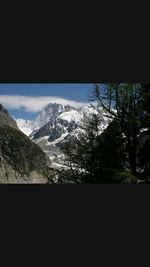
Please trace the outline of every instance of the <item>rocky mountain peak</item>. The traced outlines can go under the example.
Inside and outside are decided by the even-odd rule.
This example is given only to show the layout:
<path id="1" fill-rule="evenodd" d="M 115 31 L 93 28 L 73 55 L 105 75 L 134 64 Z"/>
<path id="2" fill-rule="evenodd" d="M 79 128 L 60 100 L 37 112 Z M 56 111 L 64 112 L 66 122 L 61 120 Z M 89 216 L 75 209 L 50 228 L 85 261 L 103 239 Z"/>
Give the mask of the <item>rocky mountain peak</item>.
<path id="1" fill-rule="evenodd" d="M 44 125 L 50 121 L 54 121 L 58 118 L 59 114 L 60 114 L 64 111 L 68 111 L 72 109 L 75 109 L 69 105 L 64 105 L 57 103 L 51 103 L 47 105 L 39 114 L 36 120 L 36 124 L 37 124 L 39 128 L 43 127 Z"/>
<path id="2" fill-rule="evenodd" d="M 56 103 L 51 103 L 45 107 L 39 114 L 36 120 L 32 122 L 33 124 L 33 129 L 29 122 L 23 126 L 23 123 L 18 125 L 21 130 L 26 133 L 30 133 L 29 138 L 37 144 L 48 156 L 53 162 L 54 158 L 57 154 L 58 157 L 63 157 L 63 149 L 64 145 L 68 142 L 73 142 L 77 138 L 84 132 L 83 127 L 83 123 L 87 120 L 91 118 L 95 114 L 99 119 L 99 132 L 101 133 L 108 126 L 109 122 L 108 118 L 104 116 L 99 114 L 98 110 L 88 105 L 78 108 L 68 105 L 64 105 Z"/>

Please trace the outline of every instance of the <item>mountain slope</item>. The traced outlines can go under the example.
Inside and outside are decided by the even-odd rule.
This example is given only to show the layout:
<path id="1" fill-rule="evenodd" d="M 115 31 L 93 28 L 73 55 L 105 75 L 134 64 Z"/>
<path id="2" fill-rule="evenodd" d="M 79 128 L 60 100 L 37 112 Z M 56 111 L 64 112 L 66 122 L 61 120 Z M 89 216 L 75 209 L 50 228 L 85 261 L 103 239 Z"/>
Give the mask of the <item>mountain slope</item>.
<path id="1" fill-rule="evenodd" d="M 69 106 L 63 106 L 59 104 L 54 104 L 50 103 L 43 111 L 41 111 L 39 117 L 41 122 L 39 123 L 39 119 L 36 119 L 36 125 L 38 124 L 42 125 L 45 121 L 49 121 L 31 134 L 30 137 L 35 143 L 39 145 L 42 149 L 51 159 L 55 156 L 60 157 L 62 156 L 62 149 L 65 143 L 69 141 L 73 142 L 75 138 L 79 136 L 81 132 L 83 132 L 82 126 L 85 120 L 91 118 L 92 114 L 96 114 L 99 118 L 100 123 L 99 124 L 99 129 L 100 133 L 108 126 L 109 120 L 105 116 L 99 115 L 98 111 L 93 108 L 89 106 L 77 109 L 73 107 Z M 44 119 L 44 114 L 46 115 Z M 46 113 L 47 109 L 48 113 Z"/>
<path id="2" fill-rule="evenodd" d="M 51 163 L 49 159 L 43 151 L 24 134 L 19 130 L 17 126 L 15 121 L 10 116 L 8 112 L 0 105 L 0 183 L 46 183 L 50 179 L 52 174 L 51 171 Z"/>
<path id="3" fill-rule="evenodd" d="M 21 119 L 16 119 L 16 122 L 18 127 L 25 135 L 29 136 L 31 133 L 39 128 L 34 121 L 27 120 Z"/>
<path id="4" fill-rule="evenodd" d="M 57 103 L 51 103 L 45 107 L 39 114 L 35 121 L 31 122 L 21 121 L 22 125 L 26 125 L 23 127 L 18 123 L 19 128 L 27 134 L 28 125 L 29 127 L 28 134 L 31 130 L 31 125 L 34 129 L 33 132 L 28 137 L 33 141 L 47 154 L 50 159 L 52 163 L 53 168 L 63 166 L 63 161 L 64 157 L 63 150 L 64 145 L 68 142 L 74 142 L 75 138 L 80 138 L 80 134 L 84 132 L 83 125 L 85 121 L 90 119 L 94 114 L 98 116 L 99 124 L 99 135 L 106 129 L 109 124 L 111 120 L 107 118 L 103 112 L 104 115 L 100 115 L 98 111 L 94 108 L 88 105 L 81 108 L 76 108 L 69 105 L 65 106 Z"/>
<path id="5" fill-rule="evenodd" d="M 69 111 L 67 110 L 72 109 L 74 108 L 69 105 L 63 105 L 56 103 L 51 103 L 44 108 L 43 109 L 39 114 L 35 121 L 36 125 L 38 125 L 39 128 L 43 127 L 46 123 L 52 120 L 56 120 L 59 115 L 62 111 Z"/>
<path id="6" fill-rule="evenodd" d="M 19 129 L 15 120 L 9 115 L 8 111 L 4 109 L 4 108 L 0 103 L 0 125 L 7 124 L 7 125 L 19 130 Z"/>
<path id="7" fill-rule="evenodd" d="M 100 123 L 99 125 L 100 131 L 103 131 L 108 125 L 110 121 L 108 118 L 99 114 L 98 111 L 91 107 L 87 106 L 87 107 L 76 109 L 73 107 L 69 107 L 68 109 L 64 109 L 59 112 L 57 112 L 57 116 L 56 117 L 56 112 L 54 118 L 52 115 L 49 117 L 49 121 L 41 127 L 32 133 L 31 134 L 30 136 L 34 141 L 43 137 L 50 142 L 53 142 L 59 139 L 64 135 L 65 139 L 68 133 L 68 136 L 75 134 L 81 131 L 82 131 L 82 125 L 87 118 L 89 119 L 93 114 L 95 114 L 100 117 L 99 118 Z M 46 114 L 46 120 L 48 120 L 48 114 Z M 45 121 L 44 117 L 43 116 L 43 121 Z M 52 103 L 51 105 L 51 109 L 52 111 Z M 53 106 L 54 110 L 56 106 Z M 37 119 L 36 122 L 37 124 Z"/>

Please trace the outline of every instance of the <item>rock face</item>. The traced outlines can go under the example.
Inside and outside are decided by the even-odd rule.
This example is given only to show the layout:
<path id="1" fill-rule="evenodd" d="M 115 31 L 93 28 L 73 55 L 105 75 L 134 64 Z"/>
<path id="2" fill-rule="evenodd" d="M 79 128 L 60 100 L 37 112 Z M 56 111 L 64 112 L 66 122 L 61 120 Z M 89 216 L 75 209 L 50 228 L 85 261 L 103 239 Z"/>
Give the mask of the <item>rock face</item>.
<path id="1" fill-rule="evenodd" d="M 75 134 L 81 130 L 81 126 L 83 122 L 86 118 L 89 118 L 92 114 L 96 114 L 98 115 L 97 111 L 90 107 L 86 107 L 78 109 L 76 109 L 73 107 L 69 106 L 62 108 L 62 106 L 58 104 L 58 106 L 55 105 L 57 104 L 50 104 L 51 109 L 51 113 L 46 114 L 46 119 L 44 119 L 44 116 L 46 108 L 39 114 L 44 114 L 39 116 L 42 117 L 43 121 L 49 121 L 31 134 L 30 137 L 34 140 L 36 140 L 43 137 L 47 137 L 48 142 L 53 142 L 58 139 L 65 135 L 65 138 Z M 109 122 L 109 121 L 106 117 L 102 116 L 99 115 L 100 118 L 100 129 L 103 130 L 108 126 Z M 55 110 L 56 108 L 57 107 L 57 110 Z M 37 119 L 36 122 L 37 124 Z"/>
<path id="2" fill-rule="evenodd" d="M 95 109 L 88 105 L 81 108 L 76 108 L 69 105 L 63 105 L 56 103 L 51 103 L 43 109 L 39 114 L 35 121 L 32 121 L 31 125 L 34 129 L 32 133 L 28 137 L 33 141 L 47 154 L 51 161 L 53 167 L 57 167 L 64 164 L 63 163 L 64 156 L 63 149 L 67 142 L 74 142 L 76 138 L 80 138 L 80 134 L 84 133 L 83 126 L 84 122 L 90 118 L 94 114 L 99 117 L 99 130 L 100 134 L 109 125 L 110 121 L 107 117 L 99 114 L 98 110 Z M 21 124 L 18 123 L 19 128 L 26 133 L 26 127 L 20 126 L 24 124 L 30 127 L 29 132 L 31 131 L 30 123 L 25 122 Z"/>
<path id="3" fill-rule="evenodd" d="M 63 120 L 59 118 L 56 118 L 58 119 L 53 121 L 53 120 L 48 122 L 47 124 L 42 127 L 36 132 L 32 135 L 31 133 L 31 137 L 33 137 L 33 140 L 46 136 L 49 136 L 48 141 L 51 142 L 52 142 L 61 137 L 64 133 L 68 132 L 69 133 L 76 129 L 78 125 L 77 124 L 75 121 L 68 122 L 67 120 Z"/>
<path id="4" fill-rule="evenodd" d="M 66 106 L 56 103 L 51 103 L 45 107 L 39 114 L 36 120 L 35 121 L 35 122 L 39 127 L 40 128 L 46 124 L 48 122 L 54 120 L 56 120 L 58 116 L 61 112 L 65 110 L 67 111 L 72 108 L 74 108 L 69 106 L 70 105 L 64 105 Z"/>
<path id="5" fill-rule="evenodd" d="M 53 104 L 51 103 L 45 108 L 40 113 L 38 117 L 35 121 L 36 125 L 44 125 L 35 131 L 29 136 L 35 143 L 39 145 L 44 152 L 45 152 L 52 160 L 53 156 L 57 156 L 62 155 L 62 149 L 65 143 L 69 141 L 70 142 L 74 142 L 74 139 L 79 136 L 82 131 L 82 125 L 85 120 L 94 114 L 98 115 L 98 111 L 89 106 L 77 109 L 68 105 L 69 106 L 63 106 L 59 104 Z M 100 118 L 100 123 L 99 127 L 101 132 L 108 126 L 109 120 L 105 116 L 99 115 Z"/>
<path id="6" fill-rule="evenodd" d="M 52 180 L 51 163 L 49 159 L 45 153 L 33 142 L 24 134 L 19 130 L 17 126 L 15 121 L 10 117 L 8 112 L 0 105 L 0 183 L 45 183 L 49 180 Z"/>
<path id="7" fill-rule="evenodd" d="M 9 115 L 8 111 L 4 109 L 4 108 L 0 103 L 0 125 L 4 124 L 8 124 L 7 125 L 19 130 L 19 129 L 15 120 Z"/>

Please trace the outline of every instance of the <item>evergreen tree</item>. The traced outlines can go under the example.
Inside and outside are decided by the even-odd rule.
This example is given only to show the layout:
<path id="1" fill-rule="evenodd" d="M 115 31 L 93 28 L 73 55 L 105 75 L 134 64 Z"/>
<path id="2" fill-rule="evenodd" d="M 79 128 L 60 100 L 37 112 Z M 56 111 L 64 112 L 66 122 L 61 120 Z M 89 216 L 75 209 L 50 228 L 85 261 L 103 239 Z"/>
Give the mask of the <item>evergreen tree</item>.
<path id="1" fill-rule="evenodd" d="M 143 104 L 144 120 L 144 124 L 143 127 L 148 127 L 146 128 L 150 127 L 150 83 L 146 83 L 148 84 L 142 84 L 143 96 L 143 100 L 142 98 L 143 102 L 142 102 Z"/>
<path id="2" fill-rule="evenodd" d="M 68 168 L 61 173 L 59 182 L 65 182 L 68 175 L 71 182 L 88 183 L 135 183 L 139 182 L 139 179 L 150 179 L 150 110 L 149 106 L 150 96 L 150 85 L 136 84 L 121 84 L 112 84 L 100 85 L 96 84 L 91 96 L 90 100 L 97 103 L 97 109 L 99 113 L 113 120 L 102 134 L 99 131 L 99 116 L 94 114 L 91 118 L 84 118 L 84 121 L 82 129 L 83 130 L 73 143 L 71 142 L 67 144 L 64 151 L 66 156 L 66 164 Z"/>
<path id="3" fill-rule="evenodd" d="M 142 84 L 143 94 L 143 98 L 144 102 L 143 106 L 145 111 L 150 114 L 150 83 L 145 83 L 147 84 Z"/>
<path id="4" fill-rule="evenodd" d="M 137 174 L 137 161 L 136 163 L 137 156 L 138 136 L 140 132 L 141 127 L 141 117 L 142 107 L 141 103 L 142 95 L 142 88 L 140 84 L 126 84 L 123 83 L 119 84 L 110 84 L 102 85 L 96 84 L 92 94 L 90 98 L 91 101 L 97 101 L 99 110 L 100 113 L 104 111 L 106 112 L 106 116 L 113 118 L 117 120 L 121 128 L 121 132 L 125 135 L 125 139 L 126 147 L 128 154 L 128 159 L 132 173 L 136 176 Z"/>
<path id="5" fill-rule="evenodd" d="M 88 183 L 116 183 L 133 182 L 133 177 L 129 173 L 125 172 L 126 168 L 126 153 L 124 144 L 123 140 L 124 138 L 117 120 L 112 121 L 107 128 L 102 134 L 99 134 L 98 127 L 98 118 L 94 116 L 89 121 L 85 121 L 83 126 L 84 132 L 78 138 L 74 143 L 68 143 L 64 150 L 66 157 L 66 162 L 69 169 L 62 172 L 59 177 L 59 181 L 65 181 L 67 176 L 71 181 L 75 182 Z"/>
<path id="6" fill-rule="evenodd" d="M 139 147 L 138 157 L 139 167 L 141 171 L 140 176 L 143 179 L 150 180 L 150 84 L 148 83 L 144 83 L 146 84 L 142 84 L 142 91 L 143 97 L 142 102 L 143 106 L 142 119 L 142 130 L 139 137 L 140 142 Z"/>
<path id="7" fill-rule="evenodd" d="M 92 182 L 94 182 L 94 174 L 96 167 L 97 169 L 98 161 L 98 150 L 97 137 L 99 133 L 98 126 L 99 121 L 98 117 L 94 114 L 90 118 L 84 117 L 83 123 L 81 128 L 82 130 L 80 134 L 76 137 L 73 143 L 69 142 L 65 145 L 64 149 L 65 157 L 66 155 L 65 163 L 72 172 L 73 181 L 74 180 L 79 180 L 82 182 L 88 182 L 91 178 L 92 176 Z"/>

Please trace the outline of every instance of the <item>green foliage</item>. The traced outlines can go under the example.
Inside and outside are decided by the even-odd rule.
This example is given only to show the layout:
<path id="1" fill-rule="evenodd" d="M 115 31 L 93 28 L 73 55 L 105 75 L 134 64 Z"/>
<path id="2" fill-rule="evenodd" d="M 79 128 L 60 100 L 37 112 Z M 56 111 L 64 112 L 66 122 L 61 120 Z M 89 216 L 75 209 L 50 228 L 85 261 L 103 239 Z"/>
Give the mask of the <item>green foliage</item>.
<path id="1" fill-rule="evenodd" d="M 137 183 L 140 177 L 146 179 L 150 178 L 150 154 L 149 139 L 150 133 L 147 129 L 144 138 L 141 131 L 143 127 L 149 127 L 150 123 L 150 110 L 148 105 L 150 98 L 150 92 L 140 84 L 120 84 L 108 84 L 102 85 L 96 84 L 90 100 L 92 101 L 96 101 L 100 114 L 104 115 L 104 111 L 106 117 L 113 119 L 113 120 L 102 134 L 99 134 L 98 129 L 98 117 L 94 117 L 84 122 L 84 131 L 76 141 L 74 144 L 68 144 L 65 150 L 66 157 L 68 164 L 70 175 L 74 180 L 79 179 L 85 183 Z"/>
<path id="2" fill-rule="evenodd" d="M 135 176 L 137 172 L 137 164 L 136 160 L 137 154 L 138 138 L 140 131 L 142 127 L 141 116 L 143 110 L 143 106 L 142 99 L 143 99 L 142 90 L 143 90 L 141 84 L 122 83 L 118 84 L 114 84 L 96 85 L 93 92 L 91 97 L 91 101 L 97 101 L 99 107 L 100 107 L 106 112 L 108 117 L 109 116 L 116 119 L 121 127 L 121 131 L 125 137 L 126 149 L 128 154 L 130 169 Z"/>
<path id="3" fill-rule="evenodd" d="M 106 130 L 97 138 L 99 139 L 98 146 L 98 152 L 99 150 L 98 157 L 99 167 L 96 171 L 96 180 L 100 182 L 100 181 L 105 182 L 105 181 L 110 182 L 112 181 L 112 177 L 116 169 L 121 170 L 123 170 L 125 162 L 123 139 L 121 132 L 120 127 L 117 121 L 115 120 L 111 123 L 110 123 Z"/>
<path id="4" fill-rule="evenodd" d="M 141 174 L 140 172 L 140 177 L 146 179 L 146 180 L 150 179 L 150 135 L 145 135 L 144 137 L 144 141 L 142 139 L 141 143 L 143 141 L 143 143 L 142 143 L 138 154 L 138 158 L 139 166 L 142 170 Z"/>
<path id="5" fill-rule="evenodd" d="M 116 170 L 120 171 L 120 172 L 124 170 L 125 158 L 123 139 L 118 121 L 114 120 L 101 135 L 97 135 L 95 131 L 95 127 L 89 127 L 94 122 L 89 120 L 84 126 L 85 133 L 81 135 L 79 140 L 78 140 L 73 144 L 68 143 L 64 150 L 66 157 L 66 161 L 68 164 L 69 170 L 67 170 L 63 176 L 61 172 L 61 180 L 65 181 L 65 176 L 67 173 L 67 178 L 69 174 L 71 180 L 76 182 L 79 181 L 83 183 L 114 183 Z M 116 181 L 118 183 L 118 177 Z"/>
<path id="6" fill-rule="evenodd" d="M 138 179 L 137 181 L 137 177 L 133 176 L 129 171 L 124 171 L 122 172 L 116 172 L 112 178 L 112 180 L 116 183 L 124 183 L 126 184 L 137 183 Z"/>

